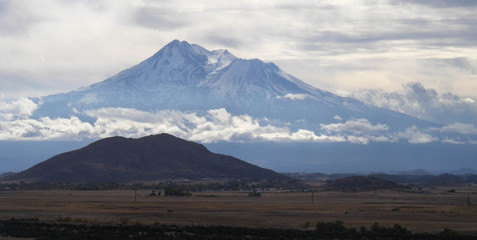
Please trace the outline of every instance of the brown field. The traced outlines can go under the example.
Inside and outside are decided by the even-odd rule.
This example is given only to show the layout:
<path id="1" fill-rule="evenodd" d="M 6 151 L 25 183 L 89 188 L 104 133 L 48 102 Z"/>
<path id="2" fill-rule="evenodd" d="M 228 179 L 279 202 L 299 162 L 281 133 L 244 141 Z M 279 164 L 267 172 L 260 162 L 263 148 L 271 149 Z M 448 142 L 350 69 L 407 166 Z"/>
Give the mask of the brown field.
<path id="1" fill-rule="evenodd" d="M 446 192 L 450 187 L 442 187 L 435 189 L 426 189 L 421 193 L 409 191 L 378 191 L 355 193 L 327 192 L 314 192 L 312 202 L 312 192 L 264 192 L 261 197 L 248 197 L 248 192 L 207 192 L 193 193 L 193 197 L 153 197 L 147 196 L 152 190 L 138 190 L 136 200 L 132 190 L 90 191 L 49 190 L 41 191 L 0 191 L 0 218 L 38 218 L 43 221 L 63 221 L 83 223 L 116 224 L 122 223 L 137 224 L 215 225 L 230 225 L 237 226 L 312 229 L 317 222 L 341 220 L 348 227 L 370 226 L 376 221 L 382 226 L 391 227 L 395 224 L 399 224 L 414 232 L 435 232 L 448 228 L 464 233 L 477 233 L 477 194 L 473 194 L 477 186 L 456 187 L 457 193 Z M 471 200 L 469 207 L 467 199 L 468 192 Z"/>

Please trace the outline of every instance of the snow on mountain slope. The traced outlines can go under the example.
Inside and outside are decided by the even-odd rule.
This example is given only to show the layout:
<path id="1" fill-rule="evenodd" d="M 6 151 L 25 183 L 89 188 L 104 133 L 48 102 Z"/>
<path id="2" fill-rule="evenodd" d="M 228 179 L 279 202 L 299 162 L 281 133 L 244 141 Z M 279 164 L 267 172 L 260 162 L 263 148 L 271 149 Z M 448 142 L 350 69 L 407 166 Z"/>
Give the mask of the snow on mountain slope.
<path id="1" fill-rule="evenodd" d="M 221 72 L 217 78 L 215 78 L 211 86 L 216 94 L 223 95 L 229 95 L 233 97 L 261 95 L 267 100 L 283 96 L 287 94 L 309 94 L 306 90 L 302 89 L 292 82 L 280 75 L 281 71 L 278 67 L 270 63 L 267 64 L 257 59 L 248 60 L 238 59 L 233 61 L 228 68 Z"/>
<path id="2" fill-rule="evenodd" d="M 229 112 L 235 115 L 246 114 L 259 119 L 267 119 L 281 126 L 288 126 L 295 130 L 303 128 L 315 131 L 322 130 L 321 124 L 336 123 L 336 117 L 344 119 L 368 119 L 372 124 L 385 123 L 391 128 L 402 129 L 412 126 L 431 126 L 431 123 L 419 120 L 400 113 L 369 106 L 351 98 L 344 98 L 313 87 L 286 73 L 272 63 L 266 63 L 258 59 L 249 60 L 237 58 L 226 50 L 209 51 L 197 45 L 174 40 L 148 59 L 99 83 L 67 93 L 48 96 L 35 100 L 40 105 L 34 115 L 36 117 L 62 117 L 77 116 L 83 119 L 88 119 L 84 112 L 88 110 L 106 108 L 132 108 L 149 112 L 171 109 L 183 111 L 205 112 L 211 109 L 225 108 Z"/>

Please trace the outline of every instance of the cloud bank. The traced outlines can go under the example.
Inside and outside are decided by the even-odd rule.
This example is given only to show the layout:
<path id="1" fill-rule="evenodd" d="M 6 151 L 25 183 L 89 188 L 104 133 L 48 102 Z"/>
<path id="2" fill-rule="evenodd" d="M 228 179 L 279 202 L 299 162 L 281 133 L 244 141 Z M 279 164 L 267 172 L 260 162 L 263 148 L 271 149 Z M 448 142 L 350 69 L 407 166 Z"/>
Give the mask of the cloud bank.
<path id="1" fill-rule="evenodd" d="M 407 142 L 413 144 L 420 144 L 434 142 L 440 142 L 456 144 L 469 143 L 477 143 L 477 129 L 474 125 L 456 122 L 439 128 L 421 129 L 413 126 L 400 132 L 392 132 L 386 124 L 370 122 L 366 119 L 354 119 L 344 120 L 339 117 L 335 117 L 336 123 L 319 124 L 320 131 L 314 131 L 307 129 L 299 129 L 292 131 L 286 124 L 282 126 L 274 126 L 266 119 L 256 119 L 248 115 L 233 115 L 223 108 L 209 110 L 205 113 L 189 112 L 183 112 L 175 110 L 165 110 L 152 113 L 128 108 L 104 108 L 83 112 L 94 121 L 85 121 L 76 116 L 72 116 L 68 118 L 54 118 L 44 117 L 36 119 L 30 117 L 38 105 L 28 99 L 20 99 L 12 102 L 0 102 L 0 140 L 78 140 L 103 138 L 113 136 L 138 137 L 152 134 L 167 133 L 193 141 L 208 143 L 221 141 L 238 142 L 255 142 L 259 141 L 288 142 L 320 142 L 324 143 L 341 142 L 346 142 L 358 144 L 368 144 L 374 142 Z"/>
<path id="2" fill-rule="evenodd" d="M 381 131 L 385 131 L 389 129 L 389 127 L 384 124 L 379 124 L 373 125 L 366 119 L 357 119 L 355 120 L 351 120 L 344 123 L 322 124 L 321 123 L 321 128 L 326 131 L 329 132 L 348 132 L 361 133 L 368 132 Z"/>
<path id="3" fill-rule="evenodd" d="M 413 82 L 403 85 L 401 91 L 387 92 L 379 89 L 363 90 L 355 91 L 348 95 L 370 105 L 386 108 L 397 111 L 419 118 L 439 123 L 450 124 L 457 122 L 472 124 L 477 125 L 477 103 L 474 99 L 467 97 L 463 97 L 450 93 L 439 94 L 435 89 L 423 87 L 422 83 Z"/>

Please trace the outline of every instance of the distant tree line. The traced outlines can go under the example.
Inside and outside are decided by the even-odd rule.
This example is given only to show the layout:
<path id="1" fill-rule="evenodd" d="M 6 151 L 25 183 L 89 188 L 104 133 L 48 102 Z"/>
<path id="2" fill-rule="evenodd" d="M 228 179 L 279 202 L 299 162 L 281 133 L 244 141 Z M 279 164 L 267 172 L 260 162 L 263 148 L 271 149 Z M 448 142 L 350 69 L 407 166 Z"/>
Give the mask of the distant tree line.
<path id="1" fill-rule="evenodd" d="M 132 189 L 138 189 L 143 187 L 143 184 L 135 184 L 129 185 L 114 183 L 44 183 L 38 182 L 26 183 L 22 181 L 18 183 L 0 183 L 0 190 L 6 191 L 9 190 L 51 190 L 55 189 L 62 190 L 75 190 L 90 191 L 109 190 Z"/>
<path id="2" fill-rule="evenodd" d="M 132 184 L 110 183 L 42 183 L 36 182 L 28 183 L 24 182 L 14 183 L 0 183 L 0 191 L 11 190 L 53 190 L 51 189 L 68 190 L 94 191 L 109 190 L 123 190 L 146 189 L 158 189 L 175 188 L 187 192 L 198 192 L 210 190 L 231 191 L 243 190 L 248 191 L 259 188 L 306 188 L 305 185 L 298 183 L 290 183 L 268 182 L 268 181 L 256 183 L 243 180 L 230 180 L 223 182 L 200 182 L 192 183 L 194 182 L 183 183 L 161 182 L 153 184 L 144 184 L 140 183 Z"/>
<path id="3" fill-rule="evenodd" d="M 455 175 L 446 173 L 435 176 L 436 175 L 401 175 L 379 174 L 372 174 L 368 176 L 378 177 L 379 178 L 388 180 L 396 183 L 417 184 L 425 186 L 439 186 L 444 185 L 459 184 L 472 183 L 477 184 L 477 175 L 473 174 L 459 175 Z"/>
<path id="4" fill-rule="evenodd" d="M 140 239 L 144 240 L 153 239 L 159 240 L 164 239 L 198 239 L 211 240 L 260 239 L 262 240 L 291 239 L 299 240 L 324 239 L 431 239 L 436 240 L 465 239 L 475 239 L 474 236 L 460 234 L 447 228 L 436 234 L 426 233 L 421 233 L 413 234 L 405 228 L 399 225 L 395 225 L 389 228 L 380 226 L 376 223 L 369 229 L 362 227 L 358 230 L 354 228 L 346 228 L 342 222 L 338 221 L 330 223 L 325 222 L 321 222 L 316 225 L 316 229 L 311 231 L 305 231 L 294 229 L 256 228 L 221 226 L 186 226 L 164 225 L 150 225 L 134 224 L 128 225 L 126 221 L 118 225 L 79 224 L 42 222 L 35 219 L 12 219 L 8 220 L 0 220 L 0 237 L 9 238 L 34 238 L 39 240 L 50 239 L 67 239 L 71 240 L 82 239 L 115 239 L 119 240 L 126 239 Z"/>

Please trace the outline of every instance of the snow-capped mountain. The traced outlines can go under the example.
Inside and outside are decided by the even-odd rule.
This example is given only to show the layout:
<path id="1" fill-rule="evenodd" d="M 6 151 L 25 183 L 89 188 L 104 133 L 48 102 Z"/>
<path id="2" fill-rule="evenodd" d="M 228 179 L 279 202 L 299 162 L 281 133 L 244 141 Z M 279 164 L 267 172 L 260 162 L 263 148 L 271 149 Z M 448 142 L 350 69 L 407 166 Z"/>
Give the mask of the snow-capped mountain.
<path id="1" fill-rule="evenodd" d="M 234 115 L 245 114 L 261 119 L 267 119 L 292 129 L 305 128 L 318 131 L 321 123 L 335 122 L 337 117 L 341 119 L 366 119 L 375 124 L 380 123 L 386 124 L 392 128 L 401 129 L 411 126 L 433 125 L 431 123 L 423 121 L 395 112 L 370 106 L 350 98 L 344 98 L 313 87 L 283 71 L 273 63 L 267 63 L 257 59 L 246 60 L 236 57 L 226 50 L 209 51 L 200 46 L 183 41 L 174 40 L 148 59 L 101 82 L 68 93 L 52 95 L 34 100 L 40 105 L 34 116 L 67 117 L 74 115 L 85 118 L 83 113 L 87 110 L 111 107 L 132 108 L 149 112 L 170 109 L 185 111 L 205 111 L 212 109 L 224 108 Z"/>
<path id="2" fill-rule="evenodd" d="M 476 168 L 475 157 L 477 153 L 477 131 L 473 125 L 456 122 L 445 126 L 422 120 L 397 112 L 368 105 L 352 98 L 341 97 L 314 87 L 292 76 L 273 64 L 256 59 L 247 60 L 236 57 L 226 50 L 208 50 L 196 45 L 174 40 L 148 59 L 101 82 L 69 92 L 31 99 L 23 99 L 13 103 L 25 109 L 0 118 L 0 157 L 3 161 L 4 171 L 20 170 L 60 152 L 70 151 L 98 139 L 112 136 L 139 137 L 152 134 L 168 133 L 192 141 L 203 143 L 214 152 L 235 156 L 261 166 L 279 171 L 323 171 L 328 172 L 381 171 L 396 171 L 420 168 L 433 171 L 465 167 Z"/>

